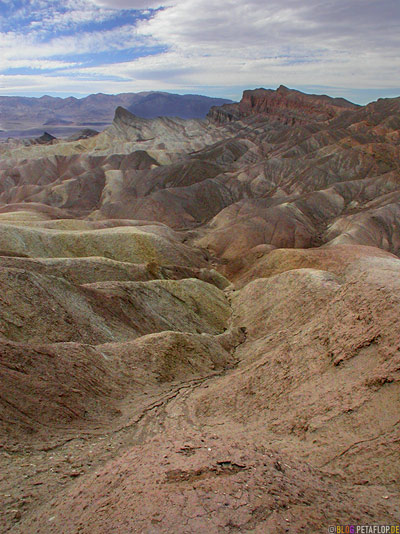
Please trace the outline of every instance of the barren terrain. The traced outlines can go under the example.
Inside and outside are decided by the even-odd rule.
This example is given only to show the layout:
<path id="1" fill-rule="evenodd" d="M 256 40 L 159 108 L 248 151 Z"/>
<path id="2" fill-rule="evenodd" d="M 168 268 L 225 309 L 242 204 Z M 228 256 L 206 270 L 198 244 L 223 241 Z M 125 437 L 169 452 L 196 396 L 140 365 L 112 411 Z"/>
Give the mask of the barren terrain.
<path id="1" fill-rule="evenodd" d="M 68 141 L 21 143 L 13 140 L 0 145 L 0 499 L 4 531 L 18 534 L 89 534 L 302 533 L 326 532 L 331 524 L 398 524 L 400 513 L 400 167 L 400 99 L 383 99 L 362 108 L 344 100 L 305 94 L 282 87 L 275 91 L 245 91 L 241 103 L 212 108 L 206 120 L 168 118 L 142 119 L 119 107 L 111 126 L 98 135 Z"/>

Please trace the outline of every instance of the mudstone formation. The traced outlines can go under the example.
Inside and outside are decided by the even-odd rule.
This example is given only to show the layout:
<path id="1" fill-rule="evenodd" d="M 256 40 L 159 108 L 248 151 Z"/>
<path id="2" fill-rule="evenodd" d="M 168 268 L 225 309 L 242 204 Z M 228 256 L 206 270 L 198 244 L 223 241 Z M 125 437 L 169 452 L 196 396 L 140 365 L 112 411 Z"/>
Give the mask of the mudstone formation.
<path id="1" fill-rule="evenodd" d="M 400 99 L 382 99 L 361 108 L 343 99 L 304 94 L 281 86 L 275 91 L 260 89 L 245 92 L 241 102 L 212 108 L 206 120 L 171 118 L 142 119 L 119 106 L 112 125 L 101 133 L 87 132 L 62 141 L 45 137 L 27 142 L 12 139 L 0 144 L 0 493 L 4 511 L 4 532 L 52 534 L 99 533 L 143 534 L 296 533 L 324 532 L 331 524 L 397 524 L 400 499 Z"/>

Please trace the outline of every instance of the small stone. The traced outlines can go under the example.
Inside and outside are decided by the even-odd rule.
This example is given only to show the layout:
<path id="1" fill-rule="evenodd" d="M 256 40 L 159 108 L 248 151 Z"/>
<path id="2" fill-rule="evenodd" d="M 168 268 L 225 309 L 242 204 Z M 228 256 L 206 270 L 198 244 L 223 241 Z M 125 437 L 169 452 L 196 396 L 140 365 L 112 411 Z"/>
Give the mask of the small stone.
<path id="1" fill-rule="evenodd" d="M 14 520 L 19 521 L 21 519 L 22 515 L 21 511 L 19 510 L 12 510 L 10 511 L 14 514 L 13 515 Z"/>

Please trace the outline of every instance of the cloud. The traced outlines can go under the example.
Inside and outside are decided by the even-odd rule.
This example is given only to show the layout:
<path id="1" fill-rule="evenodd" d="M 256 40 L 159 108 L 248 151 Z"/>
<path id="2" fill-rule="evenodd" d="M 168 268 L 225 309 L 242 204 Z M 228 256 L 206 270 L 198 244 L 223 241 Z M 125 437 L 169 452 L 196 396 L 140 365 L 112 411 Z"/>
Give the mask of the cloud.
<path id="1" fill-rule="evenodd" d="M 4 18 L 0 18 L 0 28 L 9 27 L 13 25 L 22 29 L 28 30 L 32 23 L 43 30 L 54 30 L 61 31 L 67 28 L 72 28 L 86 22 L 101 22 L 110 17 L 110 12 L 84 0 L 65 0 L 61 3 L 54 0 L 21 0 L 18 4 L 12 1 L 5 5 L 6 15 Z"/>
<path id="2" fill-rule="evenodd" d="M 363 54 L 358 56 L 358 64 L 350 57 L 330 55 L 320 59 L 298 58 L 294 60 L 292 56 L 261 57 L 244 59 L 235 55 L 215 54 L 211 57 L 207 56 L 183 55 L 175 50 L 174 51 L 141 58 L 134 61 L 87 68 L 73 68 L 72 72 L 84 76 L 104 76 L 111 75 L 125 82 L 131 82 L 133 88 L 139 83 L 147 82 L 147 89 L 154 88 L 160 89 L 167 86 L 175 86 L 177 90 L 192 87 L 222 87 L 239 86 L 246 87 L 262 86 L 273 87 L 284 83 L 293 87 L 311 85 L 356 88 L 384 88 L 399 87 L 398 72 L 393 69 L 393 58 L 382 59 L 379 55 Z M 374 70 L 374 77 L 371 79 L 370 69 Z"/>
<path id="3" fill-rule="evenodd" d="M 174 54 L 174 63 L 182 65 L 189 64 L 198 66 L 198 78 L 204 75 L 209 82 L 220 83 L 223 78 L 228 85 L 236 77 L 238 81 L 243 82 L 273 85 L 281 83 L 293 83 L 297 85 L 312 82 L 316 84 L 339 86 L 386 86 L 395 83 L 399 65 L 400 33 L 400 3 L 396 0 L 382 0 L 378 3 L 370 0 L 338 0 L 334 2 L 317 0 L 243 0 L 226 0 L 216 3 L 210 0 L 182 0 L 172 7 L 159 11 L 149 20 L 139 23 L 138 32 L 143 35 L 148 35 L 168 47 Z M 172 56 L 165 56 L 166 63 Z"/>
<path id="4" fill-rule="evenodd" d="M 85 32 L 78 34 L 63 36 L 54 38 L 47 41 L 42 41 L 34 35 L 25 36 L 15 32 L 11 32 L 4 34 L 0 34 L 0 57 L 4 60 L 17 60 L 21 61 L 25 60 L 28 66 L 31 59 L 46 58 L 50 58 L 58 56 L 66 58 L 77 57 L 82 54 L 98 53 L 103 51 L 122 50 L 142 44 L 146 41 L 145 37 L 136 35 L 131 26 L 127 25 L 114 29 L 106 31 Z"/>
<path id="5" fill-rule="evenodd" d="M 398 0 L 381 0 L 378 6 L 375 1 L 363 0 L 338 0 L 334 2 L 317 0 L 245 0 L 241 2 L 234 0 L 226 0 L 216 3 L 210 0 L 182 0 L 175 5 L 159 12 L 150 20 L 142 23 L 142 32 L 148 33 L 173 47 L 180 48 L 196 47 L 215 49 L 221 49 L 232 46 L 239 51 L 244 46 L 252 46 L 260 50 L 293 48 L 297 46 L 310 49 L 336 48 L 345 50 L 350 44 L 363 43 L 363 48 L 390 47 L 400 44 L 400 35 L 397 30 L 400 22 L 400 5 Z"/>
<path id="6" fill-rule="evenodd" d="M 38 74 L 9 76 L 0 74 L 0 95 L 25 94 L 54 94 L 61 93 L 65 94 L 86 95 L 93 93 L 102 92 L 113 94 L 128 92 L 132 92 L 132 83 L 109 79 L 93 79 L 75 78 L 60 75 L 49 77 Z M 144 83 L 138 82 L 134 89 L 136 91 L 145 91 L 149 87 Z M 173 91 L 175 86 L 162 83 L 162 87 L 166 90 Z"/>
<path id="7" fill-rule="evenodd" d="M 99 6 L 104 7 L 111 9 L 135 9 L 139 10 L 143 9 L 160 7 L 167 4 L 169 5 L 172 3 L 164 0 L 107 0 L 92 0 L 93 3 Z"/>
<path id="8" fill-rule="evenodd" d="M 28 34 L 16 28 L 0 33 L 0 69 L 33 61 L 53 62 L 54 74 L 45 78 L 49 87 L 58 88 L 58 80 L 70 80 L 70 87 L 88 87 L 93 80 L 93 90 L 102 84 L 102 92 L 118 87 L 133 91 L 147 89 L 195 90 L 201 92 L 211 87 L 230 91 L 229 87 L 277 86 L 282 83 L 294 87 L 310 85 L 337 88 L 398 88 L 400 36 L 400 4 L 398 0 L 334 0 L 222 0 L 217 3 L 211 0 L 73 0 L 65 0 L 62 5 L 54 0 L 26 0 L 18 17 L 26 16 L 30 25 Z M 83 54 L 98 54 L 102 52 L 107 59 L 85 62 L 81 60 Z M 126 9 L 142 9 L 140 14 L 129 18 L 119 13 Z M 119 57 L 110 58 L 113 51 L 125 51 L 124 61 Z M 31 83 L 37 87 L 42 83 L 36 76 Z M 152 48 L 156 45 L 163 52 L 155 54 Z M 8 76 L 2 83 L 14 86 Z M 163 9 L 145 11 L 159 6 Z M 60 28 L 66 35 L 59 35 Z M 111 20 L 117 25 L 111 28 Z"/>
<path id="9" fill-rule="evenodd" d="M 0 57 L 0 71 L 4 71 L 14 69 L 22 69 L 45 70 L 65 69 L 68 68 L 75 67 L 80 64 L 76 62 L 59 61 L 45 60 L 35 59 L 25 60 L 5 59 L 4 57 Z"/>

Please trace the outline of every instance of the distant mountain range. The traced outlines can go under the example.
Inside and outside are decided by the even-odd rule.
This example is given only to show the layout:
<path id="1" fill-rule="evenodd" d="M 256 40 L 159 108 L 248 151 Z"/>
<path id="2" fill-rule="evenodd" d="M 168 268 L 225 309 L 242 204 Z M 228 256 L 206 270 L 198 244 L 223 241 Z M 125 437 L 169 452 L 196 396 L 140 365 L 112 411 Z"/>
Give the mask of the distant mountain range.
<path id="1" fill-rule="evenodd" d="M 77 129 L 90 128 L 101 130 L 112 123 L 115 109 L 120 106 L 124 107 L 137 116 L 145 118 L 154 118 L 160 116 L 173 116 L 187 119 L 204 118 L 212 106 L 218 106 L 233 102 L 229 100 L 189 94 L 181 95 L 162 92 L 142 92 L 138 93 L 126 93 L 114 95 L 102 94 L 93 94 L 81 99 L 73 97 L 64 98 L 45 96 L 39 98 L 4 96 L 0 97 L 0 128 L 2 137 L 13 136 L 17 137 L 41 135 L 45 129 L 53 135 L 60 136 L 68 135 Z"/>

